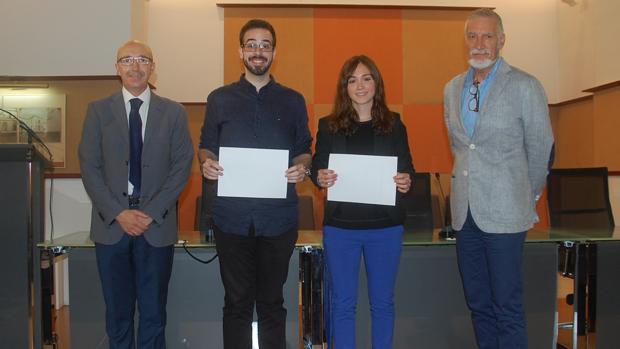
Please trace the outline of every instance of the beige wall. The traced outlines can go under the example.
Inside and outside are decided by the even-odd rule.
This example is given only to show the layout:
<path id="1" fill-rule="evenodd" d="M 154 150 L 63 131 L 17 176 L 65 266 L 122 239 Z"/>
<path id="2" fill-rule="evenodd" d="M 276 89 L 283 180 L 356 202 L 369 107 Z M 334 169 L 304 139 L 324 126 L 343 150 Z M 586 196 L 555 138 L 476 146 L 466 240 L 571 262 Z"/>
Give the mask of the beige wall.
<path id="1" fill-rule="evenodd" d="M 158 63 L 158 73 L 156 83 L 161 94 L 183 102 L 203 102 L 210 91 L 223 84 L 223 8 L 216 5 L 229 3 L 266 4 L 342 4 L 428 6 L 476 7 L 484 6 L 495 7 L 503 18 L 507 35 L 507 44 L 503 54 L 509 62 L 537 76 L 544 86 L 551 102 L 558 102 L 558 61 L 557 29 L 555 0 L 402 0 L 310 1 L 306 0 L 286 1 L 170 0 L 151 0 L 147 2 L 149 26 L 148 31 L 148 39 L 154 49 Z M 433 54 L 431 51 L 422 54 Z"/>
<path id="2" fill-rule="evenodd" d="M 557 10 L 559 39 L 558 43 L 559 57 L 558 61 L 559 69 L 559 100 L 566 100 L 584 95 L 583 90 L 614 81 L 620 80 L 620 65 L 617 60 L 620 55 L 620 41 L 617 37 L 620 33 L 620 22 L 618 18 L 620 11 L 620 1 L 614 0 L 576 0 L 573 5 L 562 1 L 556 1 Z"/>
<path id="3" fill-rule="evenodd" d="M 620 54 L 620 45 L 617 37 L 620 32 L 620 22 L 616 18 L 620 10 L 620 0 L 577 0 L 572 2 L 555 0 L 354 0 L 347 1 L 311 0 L 258 0 L 110 0 L 106 1 L 86 0 L 43 1 L 39 0 L 4 1 L 0 7 L 4 20 L 0 22 L 0 38 L 5 54 L 0 59 L 0 76 L 112 75 L 114 70 L 111 60 L 119 44 L 133 37 L 149 41 L 154 48 L 158 65 L 158 73 L 154 80 L 161 93 L 183 102 L 202 102 L 210 91 L 223 83 L 223 9 L 216 3 L 279 4 L 293 4 L 297 5 L 320 4 L 471 7 L 492 6 L 503 16 L 507 33 L 507 44 L 503 54 L 510 63 L 520 67 L 538 77 L 544 86 L 552 104 L 583 95 L 582 90 L 620 79 L 620 65 L 616 63 Z"/>

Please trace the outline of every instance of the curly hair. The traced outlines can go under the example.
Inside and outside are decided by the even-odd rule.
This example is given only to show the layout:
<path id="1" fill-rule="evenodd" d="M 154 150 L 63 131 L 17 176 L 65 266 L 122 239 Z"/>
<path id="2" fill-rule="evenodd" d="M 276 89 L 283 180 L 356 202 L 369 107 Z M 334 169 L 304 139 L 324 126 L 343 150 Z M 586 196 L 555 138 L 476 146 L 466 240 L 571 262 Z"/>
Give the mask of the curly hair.
<path id="1" fill-rule="evenodd" d="M 352 100 L 349 96 L 347 88 L 349 79 L 360 64 L 368 68 L 375 83 L 375 93 L 371 110 L 372 125 L 376 134 L 386 134 L 392 131 L 394 123 L 394 115 L 387 107 L 383 80 L 381 74 L 373 60 L 364 55 L 357 55 L 352 57 L 345 62 L 340 71 L 337 85 L 337 89 L 335 101 L 332 112 L 329 117 L 329 130 L 333 133 L 342 133 L 346 135 L 351 135 L 355 133 L 358 127 L 359 116 L 353 106 Z"/>

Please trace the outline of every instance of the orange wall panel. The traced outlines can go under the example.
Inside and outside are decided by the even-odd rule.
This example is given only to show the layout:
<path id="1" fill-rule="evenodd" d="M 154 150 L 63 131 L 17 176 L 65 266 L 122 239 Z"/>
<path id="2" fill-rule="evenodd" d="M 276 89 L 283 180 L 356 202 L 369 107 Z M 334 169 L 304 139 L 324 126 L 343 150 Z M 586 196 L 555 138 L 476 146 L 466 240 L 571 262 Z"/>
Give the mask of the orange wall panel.
<path id="1" fill-rule="evenodd" d="M 451 78 L 467 69 L 466 52 L 464 41 L 463 25 L 468 13 L 467 11 L 445 10 L 428 10 L 410 9 L 403 11 L 403 41 L 404 99 L 405 104 L 441 103 L 443 98 L 443 89 L 445 85 Z"/>
<path id="2" fill-rule="evenodd" d="M 452 157 L 447 134 L 443 117 L 443 106 L 440 104 L 410 104 L 404 106 L 403 120 L 407 128 L 410 149 L 412 154 L 414 165 L 417 172 L 428 172 L 451 173 L 452 169 Z"/>
<path id="3" fill-rule="evenodd" d="M 402 69 L 403 63 L 401 10 L 395 9 L 357 8 L 339 8 L 325 7 L 315 9 L 314 24 L 315 103 L 327 104 L 333 103 L 337 84 L 338 74 L 344 62 L 353 55 L 365 54 L 373 59 L 378 66 L 382 74 L 386 88 L 386 92 L 388 103 L 402 104 L 402 94 L 403 78 Z"/>
<path id="4" fill-rule="evenodd" d="M 314 72 L 313 53 L 314 49 L 313 40 L 313 9 L 298 7 L 278 8 L 274 7 L 262 8 L 253 7 L 245 8 L 225 8 L 224 15 L 224 80 L 226 84 L 236 81 L 243 72 L 243 65 L 239 56 L 239 31 L 248 20 L 255 18 L 261 18 L 271 22 L 276 32 L 276 54 L 271 72 L 279 83 L 295 89 L 304 95 L 307 103 L 314 103 Z"/>
<path id="5" fill-rule="evenodd" d="M 194 221 L 196 216 L 195 212 L 196 206 L 196 198 L 202 195 L 202 178 L 200 174 L 192 174 L 187 184 L 178 201 L 179 213 L 179 230 L 185 231 L 190 230 L 194 230 Z"/>

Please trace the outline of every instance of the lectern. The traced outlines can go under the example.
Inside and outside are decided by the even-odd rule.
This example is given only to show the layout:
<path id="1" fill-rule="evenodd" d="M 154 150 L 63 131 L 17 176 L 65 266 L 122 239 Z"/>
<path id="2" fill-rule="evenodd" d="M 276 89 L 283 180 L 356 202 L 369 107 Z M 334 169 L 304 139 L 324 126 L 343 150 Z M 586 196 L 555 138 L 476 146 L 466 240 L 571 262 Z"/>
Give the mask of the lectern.
<path id="1" fill-rule="evenodd" d="M 40 257 L 36 245 L 44 239 L 44 183 L 43 172 L 48 163 L 47 159 L 38 152 L 35 146 L 27 144 L 0 144 L 0 245 L 3 249 L 3 257 L 0 263 L 0 329 L 0 336 L 4 348 L 33 348 L 38 349 L 42 347 L 41 332 L 41 299 L 39 283 L 41 278 Z"/>

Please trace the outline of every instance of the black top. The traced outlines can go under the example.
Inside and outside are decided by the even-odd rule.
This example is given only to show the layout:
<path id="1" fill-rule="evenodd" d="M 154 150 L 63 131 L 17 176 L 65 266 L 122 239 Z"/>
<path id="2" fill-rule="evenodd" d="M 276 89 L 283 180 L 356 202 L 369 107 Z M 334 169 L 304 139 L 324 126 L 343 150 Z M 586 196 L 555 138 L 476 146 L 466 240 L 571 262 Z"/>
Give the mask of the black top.
<path id="1" fill-rule="evenodd" d="M 377 135 L 372 126 L 372 122 L 362 122 L 358 124 L 358 128 L 355 133 L 349 136 L 342 134 L 334 134 L 329 131 L 328 124 L 329 116 L 319 120 L 319 128 L 317 135 L 316 151 L 313 158 L 311 179 L 318 185 L 316 181 L 318 170 L 327 168 L 330 153 L 338 153 L 367 155 L 398 156 L 397 167 L 398 172 L 407 172 L 412 174 L 414 170 L 408 144 L 406 129 L 398 115 L 394 113 L 395 121 L 393 129 L 388 135 Z M 325 207 L 324 224 L 347 229 L 368 229 L 383 228 L 401 224 L 404 220 L 404 210 L 400 202 L 403 194 L 397 193 L 396 206 L 327 201 Z"/>
<path id="2" fill-rule="evenodd" d="M 289 150 L 289 166 L 292 165 L 292 159 L 299 155 L 312 152 L 310 148 L 312 140 L 309 132 L 306 106 L 304 98 L 300 93 L 279 84 L 271 76 L 271 81 L 257 92 L 254 86 L 242 76 L 239 81 L 214 90 L 208 97 L 205 119 L 201 132 L 200 148 L 204 148 L 219 156 L 219 147 L 239 147 Z M 287 199 L 270 199 L 219 197 L 215 199 L 213 210 L 214 223 L 224 232 L 247 236 L 250 227 L 253 223 L 256 235 L 269 236 L 279 235 L 295 227 L 298 221 L 297 198 L 294 184 L 288 183 Z M 247 180 L 251 180 L 250 173 Z"/>

